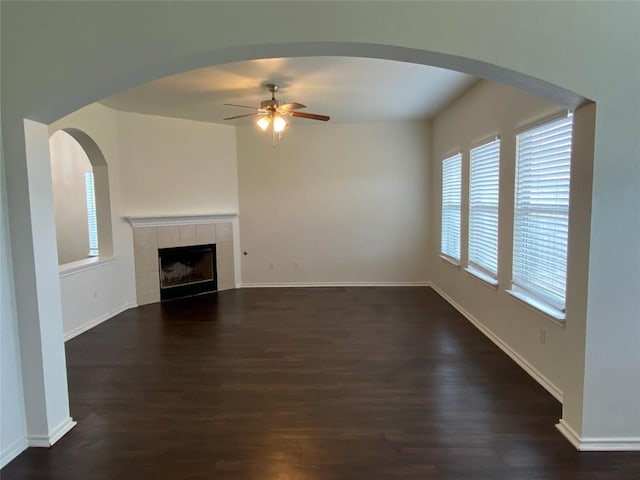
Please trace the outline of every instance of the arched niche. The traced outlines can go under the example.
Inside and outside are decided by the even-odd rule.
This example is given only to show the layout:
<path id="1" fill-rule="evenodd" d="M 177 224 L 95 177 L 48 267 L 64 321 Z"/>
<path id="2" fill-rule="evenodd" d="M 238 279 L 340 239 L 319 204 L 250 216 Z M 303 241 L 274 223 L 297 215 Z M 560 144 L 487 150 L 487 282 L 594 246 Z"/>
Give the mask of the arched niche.
<path id="1" fill-rule="evenodd" d="M 65 212 L 56 211 L 56 226 L 58 230 L 65 229 L 65 235 L 58 231 L 58 242 L 59 264 L 66 264 L 87 259 L 90 255 L 88 246 L 87 209 L 85 208 L 83 176 L 86 171 L 91 171 L 93 178 L 93 186 L 95 201 L 95 215 L 97 227 L 98 247 L 98 256 L 102 258 L 112 257 L 113 249 L 108 164 L 101 150 L 92 138 L 81 130 L 74 128 L 65 128 L 53 132 L 50 137 L 50 145 L 52 149 L 62 145 L 71 152 L 74 159 L 56 158 L 60 153 L 52 150 L 51 154 L 52 166 L 58 171 L 51 171 L 55 179 L 65 171 L 64 164 L 67 160 L 72 161 L 74 165 L 68 165 L 66 182 L 72 182 L 74 185 L 65 185 L 70 191 L 56 191 L 54 187 L 54 197 L 58 197 L 55 202 L 67 201 L 67 205 L 71 202 L 82 203 L 81 207 L 71 205 L 68 214 L 70 222 L 64 225 Z M 67 242 L 75 233 L 80 237 L 75 245 L 60 245 L 60 241 Z M 78 216 L 85 225 L 78 225 Z M 87 166 L 82 165 L 85 158 Z"/>

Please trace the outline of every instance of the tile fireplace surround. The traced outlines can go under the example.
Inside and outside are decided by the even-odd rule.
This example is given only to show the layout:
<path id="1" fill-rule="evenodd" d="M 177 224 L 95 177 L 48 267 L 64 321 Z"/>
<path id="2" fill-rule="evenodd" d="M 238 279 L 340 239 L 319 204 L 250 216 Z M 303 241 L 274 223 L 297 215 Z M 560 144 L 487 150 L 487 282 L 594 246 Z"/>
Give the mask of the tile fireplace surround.
<path id="1" fill-rule="evenodd" d="M 137 302 L 139 306 L 160 301 L 159 271 L 158 262 L 158 249 L 209 244 L 216 244 L 216 254 L 218 291 L 235 288 L 235 256 L 234 231 L 237 225 L 237 214 L 232 214 L 215 215 L 148 217 L 126 217 L 133 228 L 133 236 Z"/>

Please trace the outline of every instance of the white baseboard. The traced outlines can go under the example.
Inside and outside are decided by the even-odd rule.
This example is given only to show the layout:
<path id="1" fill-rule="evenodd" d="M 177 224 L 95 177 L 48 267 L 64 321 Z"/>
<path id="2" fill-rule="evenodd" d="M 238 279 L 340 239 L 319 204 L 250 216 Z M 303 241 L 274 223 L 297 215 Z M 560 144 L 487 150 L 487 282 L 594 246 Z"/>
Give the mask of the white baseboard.
<path id="1" fill-rule="evenodd" d="M 429 282 L 423 282 L 321 282 L 301 283 L 297 282 L 283 283 L 242 283 L 237 285 L 237 288 L 298 288 L 321 287 L 402 287 L 429 286 Z"/>
<path id="2" fill-rule="evenodd" d="M 556 427 L 565 437 L 576 449 L 580 450 L 580 443 L 581 443 L 579 435 L 563 420 L 565 419 L 560 419 L 558 424 L 556 424 Z"/>
<path id="3" fill-rule="evenodd" d="M 431 287 L 470 322 L 513 360 L 541 385 L 555 398 L 562 403 L 563 401 L 563 392 L 547 378 L 525 359 L 464 308 L 455 301 L 435 284 L 430 283 Z"/>
<path id="4" fill-rule="evenodd" d="M 0 469 L 7 465 L 11 461 L 15 458 L 21 453 L 28 448 L 29 444 L 27 438 L 23 437 L 5 448 L 0 452 Z"/>
<path id="5" fill-rule="evenodd" d="M 131 308 L 137 307 L 137 303 L 127 303 L 121 307 L 100 316 L 84 324 L 79 327 L 64 334 L 64 340 L 65 342 L 85 332 L 123 312 Z"/>
<path id="6" fill-rule="evenodd" d="M 29 447 L 49 447 L 53 445 L 77 424 L 71 417 L 67 417 L 57 426 L 46 435 L 29 435 L 27 438 Z"/>
<path id="7" fill-rule="evenodd" d="M 640 437 L 581 437 L 561 418 L 556 427 L 578 451 L 640 451 Z"/>

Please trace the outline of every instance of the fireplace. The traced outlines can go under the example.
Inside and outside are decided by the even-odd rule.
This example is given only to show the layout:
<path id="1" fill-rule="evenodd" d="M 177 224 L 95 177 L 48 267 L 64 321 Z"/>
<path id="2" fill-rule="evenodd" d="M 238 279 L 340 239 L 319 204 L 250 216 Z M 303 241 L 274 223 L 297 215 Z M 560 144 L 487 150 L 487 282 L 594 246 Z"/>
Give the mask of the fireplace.
<path id="1" fill-rule="evenodd" d="M 160 290 L 160 299 L 165 300 L 200 294 L 217 290 L 216 253 L 216 244 L 190 246 L 158 249 Z"/>
<path id="2" fill-rule="evenodd" d="M 194 247 L 198 248 L 215 245 L 215 256 L 212 251 L 215 284 L 207 286 L 206 291 L 223 291 L 236 288 L 236 270 L 239 266 L 239 251 L 234 241 L 237 218 L 237 214 L 213 214 L 205 215 L 170 216 L 162 217 L 127 217 L 133 228 L 133 241 L 135 265 L 136 291 L 136 302 L 140 306 L 161 301 L 160 284 L 160 250 L 182 247 Z M 175 296 L 190 295 L 194 292 L 182 292 L 174 290 Z M 194 293 L 201 293 L 202 285 Z M 166 288 L 165 294 L 172 289 Z M 164 294 L 162 298 L 169 298 Z"/>

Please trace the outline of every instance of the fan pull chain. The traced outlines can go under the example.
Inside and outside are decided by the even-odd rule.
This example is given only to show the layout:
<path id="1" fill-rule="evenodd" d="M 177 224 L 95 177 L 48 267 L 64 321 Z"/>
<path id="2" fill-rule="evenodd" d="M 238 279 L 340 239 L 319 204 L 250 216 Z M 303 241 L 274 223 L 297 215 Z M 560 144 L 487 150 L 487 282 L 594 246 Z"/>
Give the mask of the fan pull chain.
<path id="1" fill-rule="evenodd" d="M 282 132 L 278 132 L 277 135 L 277 139 L 275 130 L 272 129 L 272 148 L 274 148 L 274 150 L 277 146 L 277 141 L 282 139 Z"/>

